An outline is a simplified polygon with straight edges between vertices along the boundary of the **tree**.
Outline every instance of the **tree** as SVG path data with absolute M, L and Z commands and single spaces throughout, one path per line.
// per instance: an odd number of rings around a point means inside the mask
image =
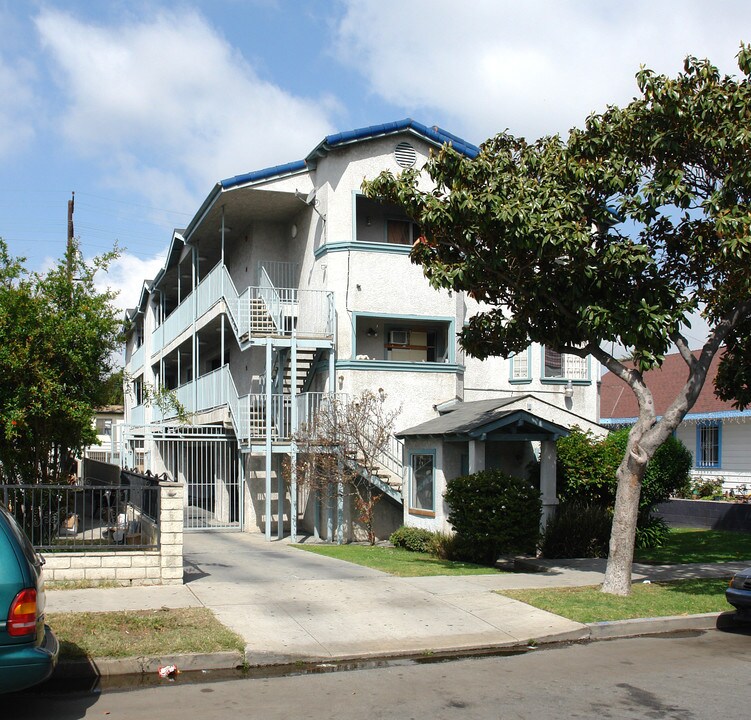
M 395 420 L 401 410 L 387 411 L 384 407 L 384 398 L 368 390 L 352 400 L 333 394 L 323 403 L 311 422 L 303 426 L 294 436 L 298 451 L 297 477 L 324 498 L 353 499 L 359 522 L 363 525 L 370 545 L 375 544 L 376 538 L 374 525 L 375 509 L 383 494 L 373 484 L 381 477 L 384 459 L 391 441 Z M 341 525 L 338 531 L 340 543 L 342 539 Z
M 107 378 L 112 371 L 112 358 L 119 341 L 119 323 L 111 292 L 99 292 L 93 278 L 116 256 L 114 252 L 96 258 L 90 263 L 85 263 L 76 242 L 71 243 L 65 257 L 45 274 L 28 272 L 21 258 L 10 257 L 6 243 L 0 242 L 0 483 L 54 483 L 67 479 L 74 456 L 96 440 L 93 422 L 95 407 L 104 404 Z
M 465 291 L 482 305 L 461 333 L 462 346 L 478 358 L 523 351 L 531 341 L 543 343 L 560 352 L 593 356 L 635 392 L 640 411 L 617 472 L 618 483 L 604 592 L 628 595 L 641 483 L 649 459 L 692 407 L 704 382 L 710 362 L 724 341 L 726 348 L 720 376 L 729 378 L 722 390 L 744 404 L 750 401 L 748 363 L 751 334 L 751 123 L 751 48 L 742 44 L 737 57 L 742 77 L 722 76 L 709 61 L 689 57 L 675 79 L 642 68 L 636 75 L 640 96 L 623 108 L 613 106 L 588 118 L 583 129 L 572 129 L 565 141 L 556 135 L 530 143 L 503 133 L 482 144 L 477 159 L 469 159 L 447 146 L 430 158 L 424 169 L 435 189 L 427 191 L 419 170 L 407 170 L 397 178 L 387 172 L 364 186 L 366 194 L 400 203 L 424 231 L 410 254 L 435 287 Z M 686 363 L 686 382 L 660 420 L 656 418 L 653 399 L 641 373 L 660 364 L 672 344 Z M 711 330 L 695 358 L 682 331 L 699 311 Z M 631 368 L 606 351 L 613 343 L 627 348 L 635 364 Z

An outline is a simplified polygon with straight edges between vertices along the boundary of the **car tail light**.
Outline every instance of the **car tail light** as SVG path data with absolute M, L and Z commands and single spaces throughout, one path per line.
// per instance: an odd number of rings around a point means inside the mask
M 9 635 L 15 637 L 28 635 L 32 635 L 36 633 L 37 610 L 37 591 L 30 587 L 19 592 L 11 605 L 6 628 Z

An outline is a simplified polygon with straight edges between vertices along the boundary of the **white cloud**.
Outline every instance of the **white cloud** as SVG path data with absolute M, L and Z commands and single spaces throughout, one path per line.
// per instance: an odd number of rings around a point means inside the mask
M 149 259 L 143 259 L 124 253 L 110 265 L 107 273 L 98 273 L 95 279 L 97 288 L 101 291 L 112 290 L 118 294 L 113 304 L 124 312 L 126 309 L 134 307 L 138 301 L 144 280 L 154 278 L 164 265 L 166 254 L 166 250 Z
M 96 25 L 55 10 L 44 10 L 35 21 L 41 40 L 55 66 L 59 85 L 65 87 L 69 105 L 63 111 L 61 126 L 66 139 L 81 153 L 99 160 L 108 172 L 111 184 L 149 196 L 151 204 L 194 209 L 217 180 L 243 172 L 301 158 L 332 128 L 327 116 L 332 104 L 325 98 L 299 98 L 258 77 L 252 67 L 196 12 L 158 12 L 147 20 L 112 26 Z
M 736 0 L 721 0 L 710 5 L 699 0 L 633 0 L 629 3 L 604 3 L 599 0 L 559 0 L 553 1 L 477 0 L 460 5 L 450 0 L 395 1 L 343 0 L 346 10 L 338 28 L 336 53 L 342 61 L 361 70 L 375 93 L 415 115 L 437 111 L 453 125 L 447 128 L 478 141 L 505 129 L 532 138 L 582 125 L 589 112 L 603 110 L 608 103 L 626 104 L 637 92 L 634 76 L 642 63 L 659 72 L 675 74 L 688 54 L 709 58 L 725 72 L 738 72 L 734 57 L 751 24 L 751 4 Z M 431 124 L 431 117 L 415 117 Z

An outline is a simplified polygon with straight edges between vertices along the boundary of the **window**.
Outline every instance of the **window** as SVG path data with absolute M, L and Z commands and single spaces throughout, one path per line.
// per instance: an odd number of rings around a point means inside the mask
M 386 242 L 393 244 L 397 244 L 412 245 L 419 236 L 420 232 L 419 226 L 407 220 L 395 219 L 387 219 L 386 224 Z
M 434 476 L 435 456 L 434 452 L 419 452 L 410 454 L 411 483 L 410 494 L 410 510 L 419 513 L 433 514 L 435 509 L 434 504 Z
M 548 347 L 544 347 L 543 352 L 543 371 L 542 375 L 543 379 L 560 380 L 588 380 L 588 366 L 587 359 L 579 357 L 575 355 L 560 353 Z
M 435 362 L 442 361 L 445 356 L 445 340 L 442 336 L 439 341 L 438 333 L 433 330 L 427 330 L 407 328 L 395 328 L 390 330 L 385 346 L 388 360 L 397 361 L 426 362 Z
M 708 422 L 697 425 L 696 450 L 696 466 L 700 468 L 717 468 L 721 467 L 721 422 Z
M 441 364 L 447 366 L 454 362 L 454 350 L 452 343 L 454 337 L 453 324 L 451 319 L 389 316 L 380 316 L 369 314 L 356 314 L 353 350 L 353 359 L 393 363 L 428 364 L 432 365 Z
M 510 382 L 529 382 L 531 379 L 530 354 L 530 350 L 528 349 L 510 357 Z

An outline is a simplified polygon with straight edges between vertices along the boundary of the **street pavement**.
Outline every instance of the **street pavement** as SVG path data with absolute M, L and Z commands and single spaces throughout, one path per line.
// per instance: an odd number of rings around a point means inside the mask
M 604 577 L 605 560 L 532 561 L 528 571 L 487 575 L 403 578 L 292 548 L 287 540 L 267 543 L 262 536 L 235 533 L 185 534 L 185 581 L 184 585 L 52 591 L 47 592 L 47 612 L 74 612 L 196 607 L 209 607 L 222 622 L 245 639 L 245 663 L 252 666 L 462 652 L 485 649 L 500 649 L 544 643 L 715 627 L 719 614 L 682 618 L 583 625 L 492 592 L 507 589 L 599 585 Z M 745 564 L 728 563 L 719 565 L 661 566 L 634 565 L 633 582 L 676 578 L 728 576 Z M 140 659 L 136 661 L 97 662 L 99 674 L 149 671 L 170 658 Z M 178 659 L 185 669 L 240 665 L 243 659 L 233 656 Z

